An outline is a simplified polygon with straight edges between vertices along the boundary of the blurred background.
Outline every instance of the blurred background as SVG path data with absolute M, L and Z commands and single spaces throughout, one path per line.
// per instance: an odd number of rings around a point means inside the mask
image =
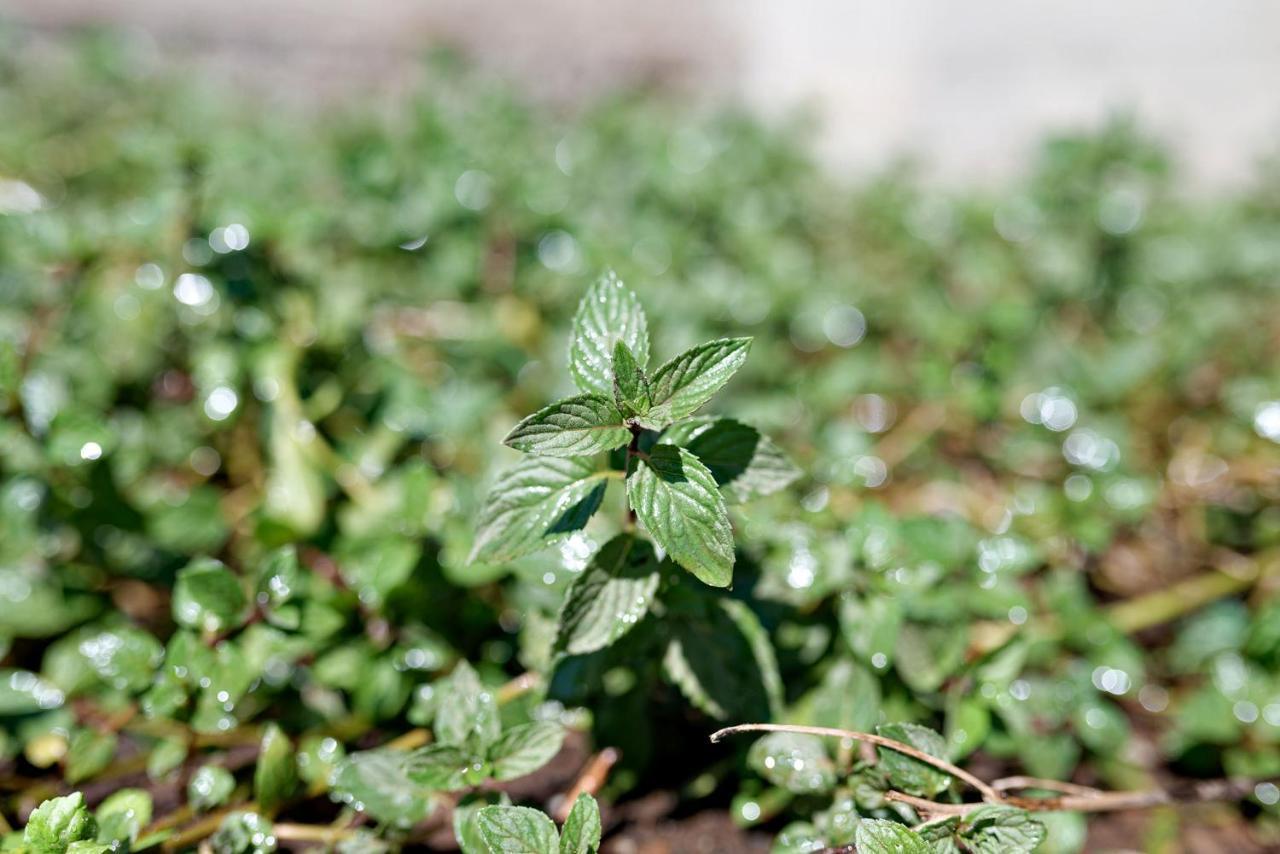
M 1235 776 L 1247 781 L 1237 801 L 1104 815 L 1049 814 L 1043 851 L 1272 852 L 1280 845 L 1280 104 L 1280 7 L 1264 2 L 729 3 L 249 2 L 6 0 L 0 8 L 0 834 L 52 794 L 82 788 L 92 808 L 124 784 L 150 793 L 154 830 L 226 854 L 253 852 L 255 762 L 275 724 L 289 741 L 298 774 L 273 817 L 288 825 L 338 825 L 352 845 L 455 845 L 434 793 L 350 757 L 432 727 L 441 680 L 468 661 L 502 704 L 504 724 L 558 720 L 571 733 L 556 761 L 509 791 L 519 802 L 552 806 L 606 750 L 620 751 L 597 782 L 612 852 L 809 851 L 838 844 L 857 815 L 897 818 L 874 768 L 807 746 L 841 775 L 812 784 L 779 774 L 774 755 L 706 738 L 724 724 L 761 718 L 864 730 L 906 720 L 936 729 L 948 755 L 987 779 L 1021 773 L 1118 790 Z M 565 365 L 569 325 L 586 286 L 611 267 L 635 290 L 649 317 L 655 364 L 710 337 L 755 336 L 749 361 L 707 409 L 765 430 L 804 473 L 787 488 L 730 509 L 738 550 L 733 589 L 662 588 L 706 620 L 674 620 L 666 599 L 608 650 L 557 658 L 550 647 L 565 592 L 626 518 L 615 488 L 590 526 L 513 561 L 468 563 L 487 488 L 519 457 L 501 439 L 519 418 L 573 391 Z M 682 631 L 692 664 L 673 674 L 665 652 Z M 220 795 L 188 788 L 215 764 Z
M 424 45 L 448 44 L 539 100 L 573 104 L 615 89 L 655 82 L 703 99 L 735 98 L 770 116 L 807 104 L 819 121 L 818 150 L 829 163 L 862 171 L 914 153 L 945 179 L 969 181 L 1014 175 L 1046 128 L 1089 126 L 1114 110 L 1128 110 L 1170 143 L 1197 185 L 1240 181 L 1280 131 L 1280 105 L 1264 83 L 1280 74 L 1280 10 L 1265 0 L 1192 0 L 1172 6 L 1153 0 L 1026 3 L 998 0 L 967 9 L 941 0 L 913 0 L 892 4 L 814 0 L 786 4 L 722 0 L 582 3 L 560 0 L 525 5 L 499 0 L 384 1 L 354 5 L 328 0 L 227 0 L 217 3 L 134 0 L 7 0 L 7 14 L 53 39 L 85 24 L 122 26 L 153 52 L 182 67 L 193 63 L 273 96 L 306 99 L 395 88 L 409 79 Z

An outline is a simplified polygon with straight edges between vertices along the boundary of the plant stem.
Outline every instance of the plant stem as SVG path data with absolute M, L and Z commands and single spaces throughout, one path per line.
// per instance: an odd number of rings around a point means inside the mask
M 727 735 L 750 731 L 786 732 L 848 739 L 876 744 L 904 754 L 933 766 L 967 783 L 981 793 L 985 801 L 999 803 L 1003 797 L 988 783 L 947 761 L 896 740 L 873 734 L 822 727 L 769 724 L 743 724 L 722 729 L 712 734 L 710 738 L 714 744 Z
M 635 425 L 628 425 L 632 435 L 631 440 L 627 448 L 624 466 L 624 480 L 629 477 L 632 458 L 640 455 L 639 443 L 643 428 Z M 624 503 L 626 507 L 625 525 L 630 529 L 635 527 L 637 519 L 635 512 L 624 494 Z

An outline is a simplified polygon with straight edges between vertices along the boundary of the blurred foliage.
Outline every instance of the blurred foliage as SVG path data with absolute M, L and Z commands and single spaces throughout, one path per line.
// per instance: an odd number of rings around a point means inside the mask
M 752 334 L 753 355 L 711 408 L 764 429 L 807 474 L 793 488 L 730 511 L 739 547 L 732 589 L 689 605 L 682 632 L 745 708 L 767 714 L 758 681 L 734 679 L 765 649 L 781 676 L 781 721 L 862 729 L 914 721 L 939 730 L 947 755 L 1040 776 L 1135 788 L 1176 776 L 1280 775 L 1280 170 L 1235 193 L 1187 198 L 1164 152 L 1127 121 L 1046 141 L 1026 179 L 998 193 L 939 190 L 903 166 L 851 189 L 813 164 L 801 129 L 770 128 L 737 112 L 700 112 L 648 96 L 621 96 L 560 117 L 442 58 L 431 62 L 416 93 L 390 103 L 322 110 L 246 101 L 229 87 L 160 75 L 125 44 L 95 38 L 75 55 L 24 49 L 18 32 L 0 35 L 0 623 L 0 816 L 18 828 L 44 799 L 81 788 L 32 817 L 35 851 L 193 843 L 201 826 L 217 852 L 274 849 L 274 825 L 365 815 L 377 832 L 343 830 L 343 850 L 373 851 L 433 827 L 452 791 L 489 780 L 499 740 L 540 722 L 570 729 L 579 747 L 622 751 L 600 794 L 606 803 L 661 788 L 782 834 L 778 850 L 807 850 L 805 839 L 892 835 L 893 809 L 845 772 L 851 760 L 810 744 L 708 746 L 714 722 L 660 681 L 662 641 L 647 618 L 609 649 L 564 659 L 554 653 L 556 611 L 594 552 L 622 528 L 621 506 L 607 502 L 591 526 L 530 557 L 471 567 L 475 519 L 494 476 L 518 457 L 499 442 L 520 416 L 572 392 L 566 368 L 569 320 L 586 283 L 610 266 L 638 292 L 653 321 L 654 352 L 675 353 L 708 338 Z M 570 787 L 570 775 L 456 806 L 461 837 L 478 814 L 521 800 L 543 806 Z M 1274 842 L 1280 788 L 1263 782 L 1240 813 Z M 1052 815 L 1041 851 L 1081 850 L 1083 818 Z M 771 749 L 824 759 L 801 774 L 761 769 Z M 716 647 L 714 621 L 757 627 L 747 641 Z M 466 753 L 466 766 L 437 762 L 445 748 Z M 479 731 L 457 729 L 458 702 Z M 919 791 L 937 790 L 923 765 Z

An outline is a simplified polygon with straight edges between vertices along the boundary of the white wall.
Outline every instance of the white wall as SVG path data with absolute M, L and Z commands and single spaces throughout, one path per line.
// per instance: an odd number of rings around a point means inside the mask
M 1213 185 L 1245 178 L 1260 153 L 1280 150 L 1280 3 L 1270 0 L 825 0 L 539 0 L 98 0 L 7 0 L 0 13 L 38 24 L 45 35 L 84 22 L 118 22 L 150 34 L 165 54 L 234 70 L 257 84 L 293 93 L 383 87 L 406 76 L 422 44 L 447 39 L 542 97 L 577 99 L 626 81 L 655 79 L 716 97 L 731 93 L 772 114 L 806 101 L 819 110 L 826 127 L 821 150 L 834 163 L 857 170 L 879 166 L 895 153 L 917 151 L 944 177 L 961 181 L 999 178 L 1021 167 L 1030 144 L 1048 128 L 1094 124 L 1115 108 L 1131 109 L 1176 147 L 1194 178 Z

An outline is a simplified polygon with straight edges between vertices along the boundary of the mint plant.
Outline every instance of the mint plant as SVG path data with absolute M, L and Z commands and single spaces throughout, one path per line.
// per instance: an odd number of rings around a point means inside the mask
M 585 526 L 601 506 L 610 480 L 624 479 L 629 522 L 638 521 L 667 556 L 708 586 L 727 587 L 732 583 L 735 554 L 726 503 L 775 492 L 793 481 L 799 473 L 773 443 L 754 429 L 735 420 L 691 417 L 719 391 L 746 361 L 751 338 L 716 339 L 680 353 L 647 375 L 650 349 L 647 320 L 637 297 L 610 271 L 590 286 L 574 317 L 568 368 L 581 394 L 548 405 L 519 422 L 503 441 L 530 457 L 500 475 L 481 512 L 472 561 L 511 560 Z M 602 595 L 630 603 L 621 616 L 623 626 L 639 618 L 635 603 L 651 599 L 655 583 L 642 573 L 650 552 L 630 534 L 603 550 L 602 576 L 588 572 L 572 592 L 560 625 L 571 652 L 616 640 L 619 626 L 599 626 L 601 610 L 586 604 Z M 615 588 L 603 583 L 604 577 L 628 579 Z

